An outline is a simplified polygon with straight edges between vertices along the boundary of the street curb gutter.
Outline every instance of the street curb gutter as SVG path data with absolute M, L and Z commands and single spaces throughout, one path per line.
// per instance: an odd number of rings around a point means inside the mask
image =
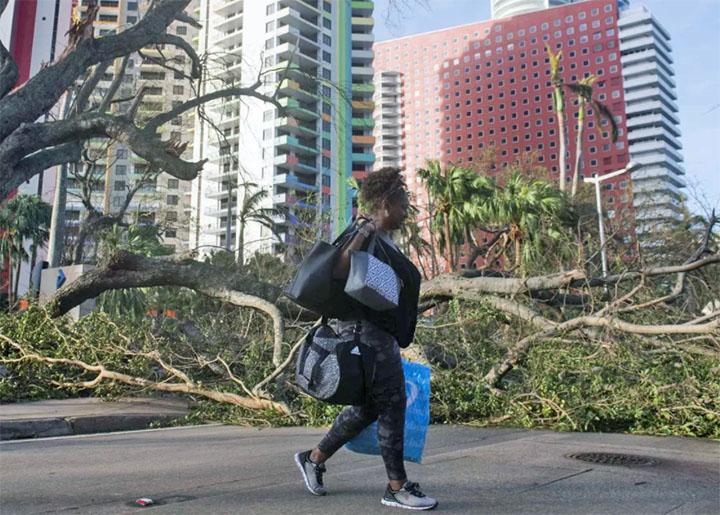
M 0 422 L 0 441 L 75 435 L 120 431 L 125 431 L 147 429 L 154 422 L 168 422 L 181 417 L 177 415 L 157 415 L 130 414 L 126 415 L 108 415 L 55 418 L 15 420 Z

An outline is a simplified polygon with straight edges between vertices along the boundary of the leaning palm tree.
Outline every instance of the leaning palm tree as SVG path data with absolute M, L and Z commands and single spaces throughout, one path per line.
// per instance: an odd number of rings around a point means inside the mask
M 559 187 L 560 191 L 565 191 L 566 173 L 566 132 L 565 109 L 564 82 L 560 73 L 560 61 L 562 57 L 562 52 L 561 50 L 556 53 L 553 52 L 549 45 L 546 45 L 546 50 L 550 61 L 551 82 L 553 89 L 553 106 L 557 116 L 559 145 Z
M 257 223 L 267 228 L 274 234 L 276 234 L 274 221 L 272 217 L 280 212 L 274 208 L 262 207 L 262 203 L 268 196 L 268 191 L 259 188 L 258 184 L 250 182 L 246 182 L 242 184 L 243 188 L 243 196 L 241 201 L 238 206 L 238 211 L 236 216 L 238 233 L 239 239 L 237 253 L 237 263 L 244 264 L 245 231 L 249 223 Z
M 22 263 L 30 260 L 31 254 L 35 254 L 36 249 L 43 245 L 48 239 L 52 207 L 36 196 L 20 194 L 7 202 L 0 210 L 0 262 L 6 263 L 10 271 L 10 282 L 13 286 L 8 289 L 9 305 L 13 306 L 18 296 L 19 279 Z M 31 253 L 26 251 L 25 244 L 29 240 Z M 13 282 L 12 278 L 13 271 L 16 276 Z
M 408 215 L 399 230 L 399 243 L 406 255 L 410 255 L 415 254 L 416 260 L 420 266 L 424 278 L 429 278 L 423 258 L 433 250 L 431 243 L 424 239 L 422 235 L 422 228 L 418 220 L 418 216 L 421 211 L 415 206 L 410 204 L 408 211 Z
M 472 170 L 452 165 L 444 167 L 438 160 L 429 160 L 425 168 L 418 169 L 417 174 L 425 183 L 428 192 L 428 196 L 432 199 L 434 212 L 433 224 L 440 234 L 440 246 L 444 247 L 449 271 L 453 270 L 457 263 L 455 246 L 463 241 L 466 233 L 466 227 L 471 221 L 467 211 L 467 206 L 477 194 L 478 175 Z
M 619 133 L 618 126 L 609 108 L 604 104 L 593 98 L 593 84 L 597 81 L 597 77 L 591 74 L 581 80 L 577 83 L 571 83 L 566 85 L 574 94 L 578 101 L 578 127 L 576 135 L 576 149 L 571 194 L 571 199 L 575 196 L 577 191 L 582 164 L 583 152 L 583 142 L 584 124 L 586 109 L 592 108 L 594 112 L 599 128 L 603 119 L 607 119 L 610 123 L 611 127 L 611 141 L 616 143 Z

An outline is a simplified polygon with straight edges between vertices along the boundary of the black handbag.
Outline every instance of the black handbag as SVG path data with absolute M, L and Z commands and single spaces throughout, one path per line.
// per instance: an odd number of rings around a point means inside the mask
M 301 263 L 293 278 L 284 290 L 285 295 L 300 306 L 321 315 L 332 316 L 334 307 L 333 298 L 338 289 L 338 284 L 333 278 L 333 269 L 342 249 L 343 245 L 353 237 L 356 231 L 355 223 L 348 230 L 331 244 L 321 240 L 316 243 Z
M 296 383 L 301 390 L 311 396 L 326 403 L 345 405 L 364 405 L 368 399 L 374 368 L 374 349 L 360 341 L 361 321 L 357 322 L 352 338 L 348 340 L 337 334 L 323 318 L 322 322 L 310 330 L 298 354 L 296 365 Z

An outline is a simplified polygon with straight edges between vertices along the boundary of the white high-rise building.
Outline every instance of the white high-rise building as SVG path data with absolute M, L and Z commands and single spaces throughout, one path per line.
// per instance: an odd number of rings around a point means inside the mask
M 201 0 L 197 14 L 203 26 L 197 44 L 200 52 L 209 54 L 212 65 L 205 83 L 208 92 L 234 85 L 249 86 L 262 79 L 261 93 L 275 95 L 285 111 L 253 97 L 227 98 L 206 105 L 207 119 L 198 118 L 195 131 L 195 158 L 209 160 L 200 177 L 194 183 L 192 195 L 194 225 L 191 230 L 192 245 L 209 250 L 220 247 L 235 251 L 242 246 L 245 258 L 256 251 L 273 252 L 292 247 L 297 241 L 297 227 L 317 224 L 318 230 L 337 231 L 349 218 L 352 204 L 348 181 L 351 174 L 361 176 L 372 169 L 373 87 L 372 83 L 373 1 L 273 0 L 269 1 Z M 272 227 L 249 219 L 241 232 L 243 201 L 259 190 L 268 192 L 256 208 L 274 208 Z
M 491 0 L 491 15 L 492 19 L 498 19 L 517 15 L 566 4 L 574 3 L 582 0 Z M 617 0 L 621 10 L 625 8 L 629 5 L 629 0 Z
M 402 83 L 403 79 L 402 72 L 384 71 L 375 75 L 375 94 L 374 99 L 376 107 L 375 112 L 375 126 L 374 130 L 375 142 L 374 153 L 376 157 L 375 170 L 387 167 L 404 168 L 402 132 L 403 128 L 403 101 L 402 97 L 403 87 Z
M 636 210 L 637 232 L 640 237 L 646 236 L 666 221 L 682 219 L 684 203 L 685 173 L 682 162 L 677 100 L 670 35 L 646 7 L 638 6 L 622 12 L 619 21 L 619 31 L 625 95 L 629 149 L 632 160 L 642 163 L 643 167 L 632 174 L 634 206 Z

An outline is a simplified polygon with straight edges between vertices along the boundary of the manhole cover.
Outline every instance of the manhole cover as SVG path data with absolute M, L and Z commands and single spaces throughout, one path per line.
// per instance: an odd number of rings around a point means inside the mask
M 628 466 L 652 466 L 658 463 L 656 459 L 644 456 L 633 455 L 614 453 L 577 453 L 568 455 L 567 457 L 587 462 L 605 465 Z

